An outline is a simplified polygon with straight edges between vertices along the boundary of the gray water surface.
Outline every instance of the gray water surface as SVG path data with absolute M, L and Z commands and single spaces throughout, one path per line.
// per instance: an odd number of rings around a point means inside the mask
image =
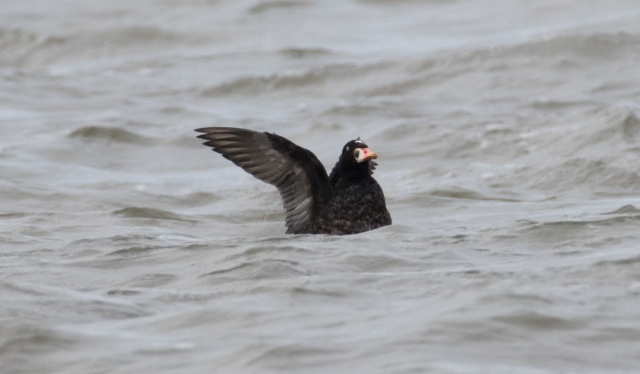
M 318 0 L 296 1 L 0 1 L 0 373 L 640 373 L 640 125 L 640 4 L 636 1 L 502 1 Z M 360 135 L 379 156 L 375 177 L 384 190 L 394 226 L 346 237 L 285 235 L 284 216 L 276 189 L 260 182 L 200 144 L 192 129 L 210 126 L 230 126 L 277 133 L 313 151 L 328 169 L 334 165 L 344 144 Z

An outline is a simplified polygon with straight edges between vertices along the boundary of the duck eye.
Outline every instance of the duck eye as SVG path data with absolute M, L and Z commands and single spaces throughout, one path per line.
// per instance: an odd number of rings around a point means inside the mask
M 360 154 L 360 149 L 357 149 L 354 151 L 354 155 L 356 159 L 359 158 Z

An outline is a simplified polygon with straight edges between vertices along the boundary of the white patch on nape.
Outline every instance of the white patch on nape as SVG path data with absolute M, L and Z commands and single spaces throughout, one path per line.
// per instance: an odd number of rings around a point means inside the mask
M 350 149 L 351 148 L 347 146 L 346 149 L 346 151 L 349 151 Z

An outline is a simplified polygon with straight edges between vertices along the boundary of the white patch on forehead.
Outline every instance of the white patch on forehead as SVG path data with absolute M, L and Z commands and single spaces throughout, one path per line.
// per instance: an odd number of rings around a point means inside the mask
M 355 143 L 360 144 L 364 144 L 364 142 L 360 140 L 356 140 Z

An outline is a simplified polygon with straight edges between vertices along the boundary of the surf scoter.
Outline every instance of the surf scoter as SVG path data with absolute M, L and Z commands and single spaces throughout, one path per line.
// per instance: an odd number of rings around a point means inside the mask
M 380 186 L 371 176 L 377 164 L 371 160 L 376 159 L 377 155 L 360 139 L 350 141 L 343 148 L 339 159 L 328 177 L 324 167 L 313 153 L 276 134 L 236 128 L 216 127 L 195 129 L 203 134 L 197 137 L 208 141 L 204 143 L 258 179 L 275 186 L 280 193 L 286 213 L 287 234 L 325 234 L 342 235 L 359 233 L 392 224 L 391 216 L 386 208 L 384 195 Z

